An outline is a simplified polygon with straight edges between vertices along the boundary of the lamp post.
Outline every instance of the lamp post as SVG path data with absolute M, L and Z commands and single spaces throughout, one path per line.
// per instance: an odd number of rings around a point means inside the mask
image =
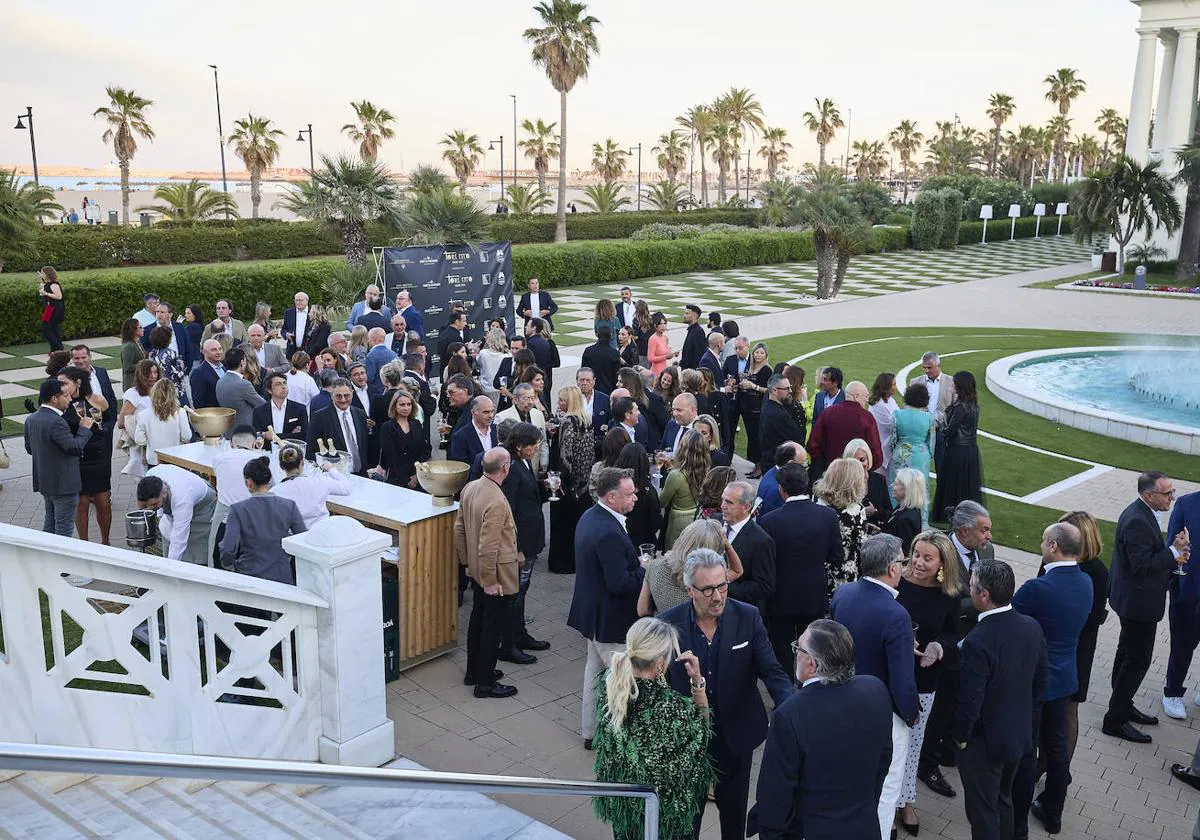
M 312 124 L 308 124 L 307 129 L 301 129 L 298 131 L 297 142 L 304 142 L 306 134 L 309 147 L 310 159 L 310 178 L 315 176 L 315 168 L 313 148 L 313 143 Z
M 499 167 L 501 183 L 501 195 L 500 200 L 503 205 L 505 194 L 505 190 L 504 179 L 505 175 L 504 170 L 504 137 L 501 135 L 498 140 L 489 141 L 489 151 L 493 150 L 496 143 L 499 143 L 500 161 Z
M 844 159 L 844 176 L 848 177 L 849 162 L 851 145 L 852 108 L 848 108 L 847 124 L 846 125 L 847 129 L 846 152 Z
M 513 163 L 513 174 L 512 183 L 516 186 L 517 178 L 519 141 L 517 117 L 517 98 L 515 94 L 510 94 L 513 104 L 513 142 L 514 146 Z
M 747 160 L 746 171 L 746 201 L 749 202 L 750 198 L 750 188 L 751 166 L 751 150 L 747 148 L 746 155 Z
M 14 130 L 24 130 L 26 127 L 24 120 L 28 120 L 28 129 L 30 138 L 34 181 L 36 185 L 40 186 L 36 153 L 33 114 L 31 106 L 27 106 L 27 111 L 23 114 L 19 114 L 17 120 Z
M 218 123 L 218 134 L 221 162 L 223 192 L 228 194 L 225 154 L 224 150 L 225 146 L 221 116 L 219 89 L 218 70 L 217 65 L 208 65 L 214 72 L 214 82 Z M 227 204 L 225 212 L 226 219 L 230 219 L 230 211 Z
M 632 155 L 636 147 L 637 157 L 637 188 L 636 209 L 640 212 L 641 198 L 641 179 L 642 157 L 642 145 L 640 142 L 634 147 L 630 147 L 627 153 Z

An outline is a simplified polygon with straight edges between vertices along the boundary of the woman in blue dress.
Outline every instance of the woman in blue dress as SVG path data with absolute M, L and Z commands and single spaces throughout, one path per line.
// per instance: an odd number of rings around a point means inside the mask
M 934 439 L 934 417 L 928 410 L 929 392 L 924 384 L 917 382 L 909 385 L 904 394 L 904 407 L 894 413 L 895 427 L 889 441 L 891 456 L 888 477 L 889 494 L 898 470 L 905 468 L 915 469 L 922 474 L 928 487 Z M 926 525 L 928 521 L 928 506 L 922 509 L 922 525 Z

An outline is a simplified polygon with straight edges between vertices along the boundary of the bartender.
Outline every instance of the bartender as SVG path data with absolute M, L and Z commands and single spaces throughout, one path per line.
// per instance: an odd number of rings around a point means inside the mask
M 195 474 L 175 465 L 161 464 L 150 469 L 137 485 L 137 500 L 141 509 L 161 512 L 164 525 L 160 530 L 163 535 L 165 556 L 174 560 L 181 560 L 199 565 L 210 565 L 209 535 L 216 504 L 216 495 L 207 482 Z

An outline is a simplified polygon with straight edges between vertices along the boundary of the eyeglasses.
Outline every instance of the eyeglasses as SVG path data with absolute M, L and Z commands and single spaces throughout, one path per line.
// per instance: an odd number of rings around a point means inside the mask
M 811 659 L 815 660 L 815 656 L 803 648 L 800 644 L 798 639 L 790 644 L 793 654 L 802 653 Z
M 1168 491 L 1160 491 L 1154 490 L 1150 492 L 1156 495 L 1161 495 L 1167 498 L 1175 498 L 1177 493 L 1176 489 L 1172 489 Z
M 727 592 L 729 585 L 727 581 L 718 585 L 703 587 L 690 587 L 705 597 L 711 599 L 715 593 L 723 593 Z
M 784 392 L 791 392 L 792 388 L 789 386 L 778 386 L 773 390 Z

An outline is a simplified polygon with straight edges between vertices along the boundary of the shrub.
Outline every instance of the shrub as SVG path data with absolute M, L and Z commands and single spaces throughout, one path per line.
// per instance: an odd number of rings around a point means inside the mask
M 943 229 L 943 200 L 940 191 L 922 189 L 915 198 L 913 204 L 911 235 L 912 245 L 916 250 L 935 250 L 939 246 Z
M 958 227 L 962 220 L 963 202 L 963 194 L 956 189 L 952 188 L 947 188 L 940 191 L 942 203 L 942 229 L 938 244 L 939 248 L 946 249 L 955 247 L 958 241 Z
M 633 232 L 629 238 L 633 240 L 666 240 L 696 238 L 706 235 L 715 234 L 734 234 L 746 232 L 746 228 L 731 224 L 719 223 L 703 225 L 688 224 L 674 225 L 656 222 L 645 226 Z
M 760 210 L 735 210 L 714 208 L 689 211 L 683 213 L 650 211 L 609 213 L 605 214 L 589 213 L 567 214 L 568 240 L 619 239 L 629 237 L 637 230 L 649 224 L 664 223 L 673 225 L 726 223 L 743 227 L 758 227 L 762 214 Z M 489 224 L 489 235 L 495 241 L 510 241 L 516 244 L 554 242 L 555 217 L 552 213 L 533 217 L 494 219 Z

